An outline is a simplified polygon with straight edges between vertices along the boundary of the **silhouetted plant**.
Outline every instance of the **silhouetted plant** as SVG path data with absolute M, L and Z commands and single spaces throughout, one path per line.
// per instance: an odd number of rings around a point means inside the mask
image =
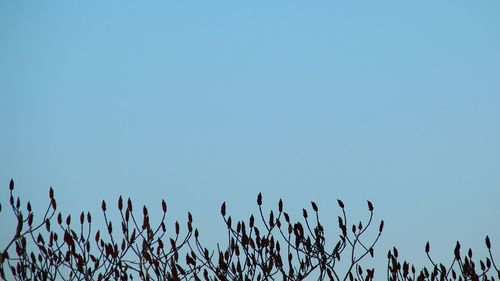
M 365 244 L 362 240 L 363 236 L 368 228 L 372 223 L 373 215 L 373 204 L 368 201 L 370 216 L 365 228 L 361 222 L 352 225 L 352 233 L 348 232 L 346 215 L 343 203 L 339 199 L 338 203 L 342 211 L 342 217 L 338 217 L 340 233 L 339 238 L 335 246 L 328 248 L 323 226 L 320 222 L 318 208 L 316 202 L 311 202 L 313 217 L 309 217 L 308 210 L 303 209 L 303 222 L 293 222 L 284 210 L 282 199 L 277 203 L 277 212 L 271 211 L 265 217 L 262 207 L 262 195 L 258 194 L 257 201 L 261 226 L 257 226 L 254 216 L 250 216 L 247 223 L 243 220 L 233 224 L 231 216 L 226 216 L 226 203 L 221 204 L 221 214 L 228 228 L 228 247 L 224 250 L 218 249 L 217 262 L 213 262 L 209 255 L 203 255 L 207 268 L 214 273 L 211 279 L 228 280 L 272 280 L 276 279 L 289 280 L 303 280 L 316 272 L 318 280 L 345 280 L 355 272 L 358 279 L 372 280 L 374 275 L 374 269 L 361 270 L 359 263 L 368 253 L 373 257 L 373 247 L 379 239 L 383 229 L 383 222 L 380 223 L 378 234 L 372 242 Z M 346 249 L 350 249 L 349 265 L 342 276 L 336 267 Z
M 175 222 L 174 231 L 169 239 L 167 235 L 167 229 L 164 222 L 167 211 L 167 204 L 162 200 L 162 209 L 163 215 L 157 226 L 153 226 L 150 222 L 148 210 L 144 205 L 141 219 L 134 214 L 132 201 L 128 199 L 125 206 L 122 198 L 118 198 L 118 208 L 121 219 L 118 230 L 114 229 L 113 224 L 108 218 L 107 204 L 103 201 L 101 206 L 106 226 L 104 230 L 98 230 L 92 234 L 92 217 L 90 213 L 86 214 L 82 212 L 79 218 L 79 227 L 73 228 L 71 224 L 71 216 L 64 217 L 61 213 L 56 214 L 57 205 L 52 187 L 49 192 L 50 203 L 42 219 L 34 224 L 34 215 L 29 201 L 26 206 L 27 214 L 22 212 L 20 199 L 13 196 L 14 182 L 10 181 L 10 205 L 17 219 L 17 226 L 14 236 L 2 252 L 0 260 L 0 277 L 5 278 L 6 264 L 15 280 L 106 280 L 110 279 L 121 280 L 131 279 L 134 275 L 144 280 L 178 280 L 183 277 L 197 274 L 197 268 L 189 265 L 183 268 L 179 261 L 179 249 L 186 245 L 192 234 L 192 218 L 189 214 L 187 224 L 188 230 L 186 234 L 181 236 L 179 223 Z M 9 252 L 11 245 L 15 245 L 15 253 Z M 31 241 L 34 249 L 30 250 L 28 246 Z
M 264 213 L 262 194 L 257 197 L 258 213 L 256 219 L 253 214 L 246 220 L 235 221 L 228 215 L 225 201 L 221 206 L 220 212 L 227 228 L 227 246 L 223 247 L 218 244 L 215 250 L 202 245 L 198 229 L 194 229 L 192 215 L 188 213 L 185 231 L 181 232 L 181 225 L 177 221 L 171 228 L 166 226 L 167 205 L 165 201 L 161 203 L 162 217 L 157 224 L 151 224 L 148 207 L 144 206 L 141 215 L 135 214 L 131 199 L 124 200 L 120 195 L 117 204 L 120 221 L 114 224 L 109 218 L 107 203 L 103 201 L 101 207 L 105 224 L 103 229 L 92 230 L 92 214 L 81 212 L 77 227 L 71 225 L 71 215 L 65 216 L 58 211 L 53 189 L 49 190 L 49 204 L 43 216 L 37 221 L 29 201 L 23 209 L 20 198 L 14 196 L 14 181 L 9 182 L 9 203 L 17 222 L 13 237 L 0 251 L 0 278 L 19 280 L 244 280 L 304 280 L 308 279 L 344 281 L 349 280 L 375 280 L 375 268 L 363 269 L 361 263 L 367 256 L 374 257 L 374 248 L 382 233 L 384 225 L 383 220 L 374 231 L 369 230 L 373 224 L 374 208 L 372 203 L 368 200 L 369 219 L 365 222 L 349 223 L 343 201 L 337 200 L 341 213 L 338 219 L 338 237 L 331 242 L 320 220 L 319 208 L 315 202 L 311 202 L 311 208 L 302 210 L 301 221 L 294 221 L 284 209 L 283 200 L 278 200 L 277 209 Z M 493 258 L 490 239 L 485 237 L 489 256 L 479 262 L 479 269 L 472 257 L 472 250 L 462 257 L 458 241 L 454 253 L 455 257 L 449 266 L 434 262 L 430 255 L 430 247 L 427 243 L 425 250 L 432 265 L 432 269 L 423 268 L 417 272 L 414 267 L 405 261 L 401 264 L 398 260 L 398 252 L 396 248 L 388 253 L 387 279 L 392 281 L 407 280 L 494 280 L 496 274 L 500 279 L 500 274 Z M 372 240 L 366 241 L 366 235 L 371 235 Z
M 460 243 L 457 241 L 454 251 L 454 258 L 448 266 L 443 263 L 437 263 L 430 255 L 430 244 L 428 241 L 425 246 L 425 252 L 432 266 L 431 268 L 423 268 L 417 273 L 416 268 L 405 260 L 402 265 L 398 260 L 398 250 L 395 248 L 388 252 L 388 262 L 387 279 L 391 281 L 416 280 L 458 280 L 463 281 L 470 280 L 474 281 L 485 280 L 495 280 L 495 274 L 500 280 L 500 271 L 495 263 L 491 249 L 490 237 L 486 236 L 485 243 L 488 250 L 488 256 L 483 260 L 474 261 L 472 249 L 469 248 L 466 255 L 462 255 Z M 479 267 L 475 266 L 479 263 Z

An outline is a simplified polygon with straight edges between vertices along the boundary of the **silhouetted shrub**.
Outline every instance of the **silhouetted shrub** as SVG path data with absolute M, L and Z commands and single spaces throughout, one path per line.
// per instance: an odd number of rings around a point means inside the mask
M 349 223 L 343 201 L 337 200 L 341 213 L 338 219 L 338 237 L 328 242 L 320 218 L 318 205 L 313 201 L 310 208 L 301 210 L 303 215 L 300 221 L 293 221 L 285 210 L 281 199 L 276 209 L 264 214 L 262 194 L 257 197 L 258 213 L 256 218 L 252 215 L 246 220 L 235 221 L 227 214 L 226 203 L 222 203 L 220 211 L 227 228 L 227 248 L 209 249 L 201 244 L 199 230 L 194 228 L 191 213 L 187 215 L 186 229 L 182 231 L 178 221 L 170 230 L 165 224 L 167 205 L 163 199 L 161 205 L 162 217 L 157 224 L 151 223 L 148 207 L 143 206 L 142 215 L 136 215 L 131 198 L 125 201 L 120 196 L 116 206 L 121 218 L 119 222 L 111 222 L 108 215 L 108 205 L 103 201 L 101 206 L 105 224 L 103 229 L 92 230 L 92 214 L 81 212 L 77 227 L 71 227 L 71 216 L 65 216 L 57 211 L 57 204 L 52 187 L 49 191 L 50 202 L 42 218 L 37 221 L 29 201 L 23 209 L 20 198 L 13 195 L 14 183 L 11 179 L 9 186 L 10 193 L 9 204 L 17 221 L 14 237 L 0 251 L 0 275 L 3 279 L 24 280 L 125 280 L 133 279 L 148 280 L 299 280 L 313 279 L 322 280 L 375 280 L 375 268 L 363 269 L 360 262 L 368 256 L 374 256 L 374 247 L 382 233 L 384 225 L 382 220 L 373 231 L 373 204 L 368 200 L 367 205 L 370 216 L 367 222 Z M 448 266 L 434 261 L 430 255 L 430 245 L 426 245 L 425 249 L 432 266 L 418 271 L 408 262 L 399 262 L 397 248 L 388 252 L 387 280 L 495 280 L 496 275 L 500 280 L 500 272 L 493 258 L 490 240 L 486 237 L 486 246 L 490 255 L 483 260 L 475 261 L 471 249 L 463 256 L 457 241 L 453 260 Z M 372 240 L 366 242 L 366 235 L 371 232 Z M 381 279 L 384 274 L 378 274 L 377 280 Z

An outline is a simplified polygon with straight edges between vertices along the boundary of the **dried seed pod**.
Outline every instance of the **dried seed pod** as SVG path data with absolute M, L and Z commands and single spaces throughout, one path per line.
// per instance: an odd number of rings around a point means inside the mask
M 312 201 L 311 200 L 311 205 L 314 211 L 314 212 L 318 212 L 318 208 L 316 203 Z
M 167 205 L 165 201 L 165 200 L 162 199 L 162 209 L 165 214 L 167 211 Z
M 220 211 L 222 216 L 224 217 L 226 214 L 226 205 L 224 201 L 221 206 L 221 210 Z
M 344 203 L 339 199 L 337 199 L 337 200 L 339 207 L 343 209 L 344 207 Z
M 119 211 L 122 211 L 123 207 L 123 201 L 122 196 L 119 196 L 118 203 L 118 207 Z
M 372 212 L 374 208 L 373 209 L 373 205 L 372 202 L 368 201 L 367 202 L 369 211 Z

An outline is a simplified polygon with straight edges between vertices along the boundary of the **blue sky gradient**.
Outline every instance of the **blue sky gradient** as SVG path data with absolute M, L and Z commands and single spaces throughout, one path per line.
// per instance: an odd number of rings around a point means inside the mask
M 159 205 L 161 196 L 167 199 L 173 220 L 190 210 L 208 243 L 223 240 L 224 228 L 218 212 L 221 201 L 227 201 L 229 212 L 242 219 L 255 211 L 255 196 L 261 191 L 270 207 L 282 197 L 290 213 L 300 217 L 301 208 L 316 200 L 327 225 L 336 226 L 337 198 L 343 198 L 354 219 L 366 217 L 366 198 L 374 201 L 377 218 L 386 220 L 386 228 L 375 263 L 384 271 L 386 250 L 397 244 L 402 256 L 424 264 L 423 244 L 429 239 L 437 256 L 450 259 L 455 241 L 460 239 L 465 247 L 483 248 L 484 235 L 489 234 L 494 245 L 500 245 L 500 16 L 500 1 L 92 1 L 0 1 L 0 182 L 5 187 L 0 198 L 5 202 L 9 178 L 15 178 L 18 193 L 42 209 L 49 185 L 55 187 L 59 208 L 78 214 L 80 210 L 99 210 L 101 199 L 116 201 L 118 195 L 131 196 L 138 204 Z M 9 234 L 1 230 L 0 237 L 3 242 Z M 0 221 L 5 222 L 7 213 L 1 212 Z

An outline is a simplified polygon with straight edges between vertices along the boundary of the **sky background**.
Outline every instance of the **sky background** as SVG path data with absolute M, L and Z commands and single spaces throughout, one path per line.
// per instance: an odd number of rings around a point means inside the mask
M 450 258 L 456 240 L 483 253 L 486 233 L 500 252 L 500 1 L 331 1 L 90 1 L 0 1 L 0 164 L 1 202 L 7 203 L 9 178 L 15 178 L 17 193 L 41 211 L 45 205 L 49 185 L 55 189 L 61 211 L 79 214 L 80 210 L 98 211 L 102 199 L 115 201 L 120 194 L 132 197 L 137 205 L 155 206 L 159 213 L 161 198 L 167 198 L 171 220 L 184 218 L 187 211 L 191 211 L 204 239 L 213 244 L 224 239 L 224 226 L 219 216 L 220 203 L 227 201 L 229 213 L 243 219 L 256 211 L 255 196 L 263 191 L 266 207 L 274 207 L 281 197 L 291 215 L 297 218 L 312 199 L 318 203 L 325 224 L 336 228 L 337 198 L 345 200 L 351 219 L 367 219 L 366 199 L 374 202 L 377 220 L 386 220 L 386 231 L 375 251 L 378 270 L 384 272 L 386 251 L 395 244 L 403 257 L 424 264 L 423 246 L 430 239 L 433 253 L 445 260 Z M 8 212 L 0 213 L 0 224 L 8 225 Z M 0 242 L 12 234 L 2 226 Z

